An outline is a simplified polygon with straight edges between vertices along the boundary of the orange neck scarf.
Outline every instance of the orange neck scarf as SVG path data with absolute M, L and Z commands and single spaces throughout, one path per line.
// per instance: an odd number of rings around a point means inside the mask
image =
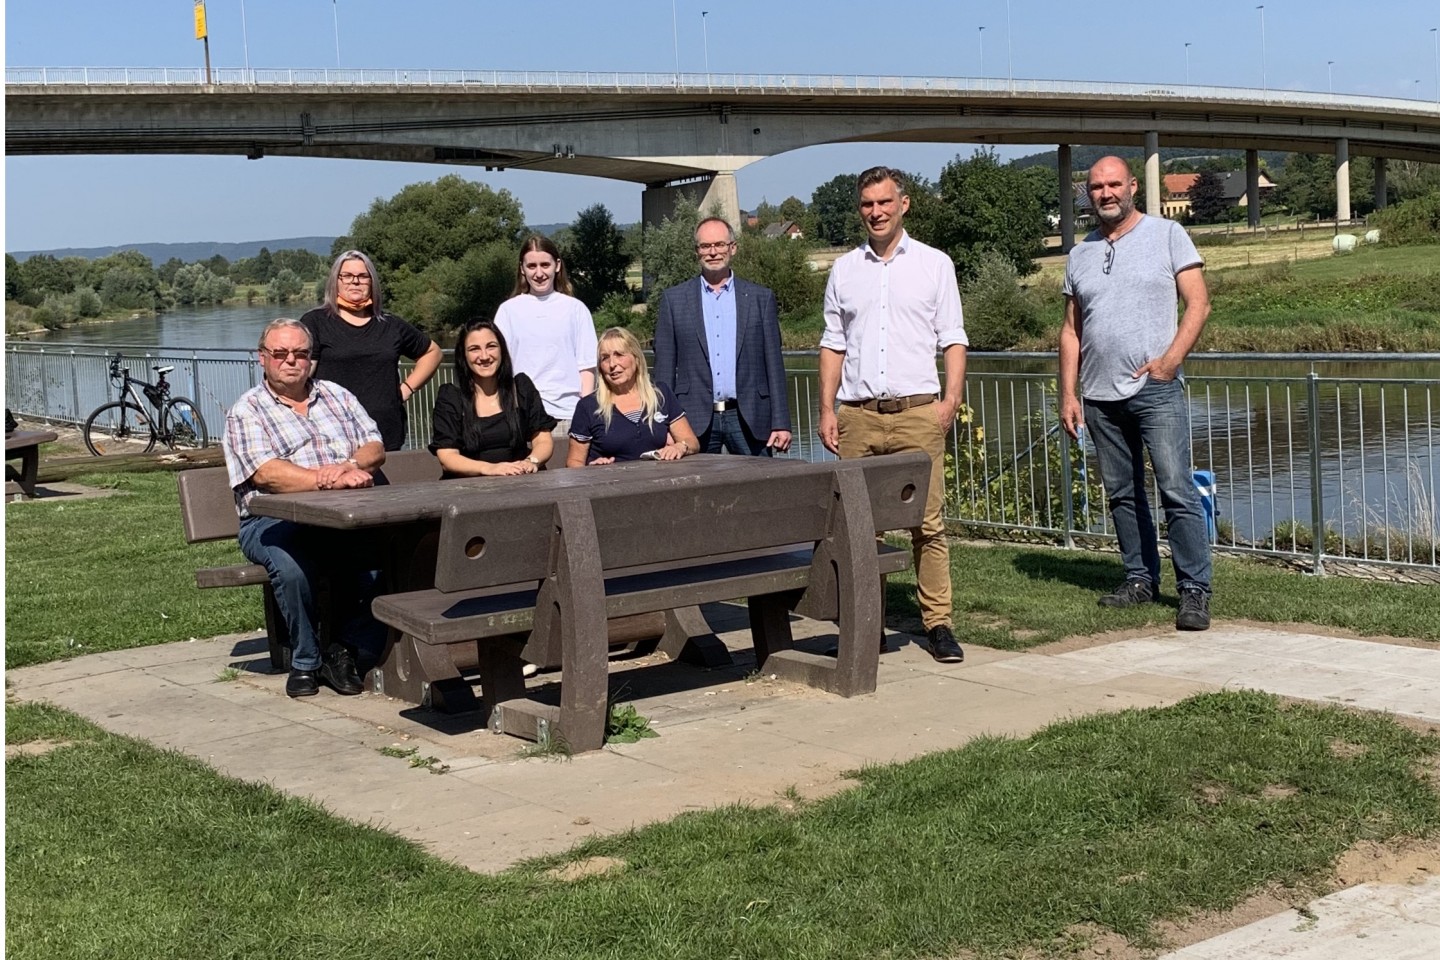
M 338 308 L 357 313 L 365 310 L 370 307 L 373 301 L 372 297 L 367 297 L 360 301 L 356 301 L 352 302 L 337 294 L 336 300 Z

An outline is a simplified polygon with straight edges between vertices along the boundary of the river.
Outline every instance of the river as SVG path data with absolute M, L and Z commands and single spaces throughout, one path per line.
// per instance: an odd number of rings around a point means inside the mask
M 1418 526 L 1440 536 L 1436 482 L 1440 474 L 1440 364 L 1431 359 L 1198 356 L 1187 364 L 1195 462 L 1216 473 L 1224 517 L 1245 537 L 1258 538 L 1287 517 L 1308 524 L 1312 509 L 1312 454 L 1319 468 L 1321 511 L 1333 525 L 1353 531 L 1367 510 L 1387 519 L 1394 511 L 1406 517 L 1402 524 L 1386 520 L 1383 526 Z M 7 404 L 20 412 L 77 422 L 110 396 L 103 353 L 123 352 L 137 376 L 158 363 L 172 364 L 175 393 L 194 398 L 214 433 L 232 400 L 257 380 L 253 353 L 262 327 L 277 315 L 299 316 L 300 307 L 255 306 L 193 309 L 108 323 L 79 326 L 7 344 Z M 1024 469 L 1052 460 L 1055 361 L 1053 356 L 984 354 L 970 358 L 966 393 L 985 441 L 987 470 Z M 827 456 L 815 440 L 816 356 L 797 352 L 786 357 L 798 455 L 813 458 Z M 410 403 L 411 440 L 421 445 L 428 440 L 428 412 L 434 396 L 434 382 Z M 1030 476 L 1030 482 L 1050 486 L 1055 479 Z

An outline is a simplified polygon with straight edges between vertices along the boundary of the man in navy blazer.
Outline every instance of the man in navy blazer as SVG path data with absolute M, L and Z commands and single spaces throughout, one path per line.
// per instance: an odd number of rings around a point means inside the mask
M 696 245 L 702 275 L 662 292 L 654 343 L 654 379 L 671 387 L 681 404 L 704 452 L 760 455 L 789 450 L 791 427 L 775 295 L 771 290 L 734 276 L 730 265 L 736 246 L 732 226 L 720 217 L 702 219 L 696 230 Z

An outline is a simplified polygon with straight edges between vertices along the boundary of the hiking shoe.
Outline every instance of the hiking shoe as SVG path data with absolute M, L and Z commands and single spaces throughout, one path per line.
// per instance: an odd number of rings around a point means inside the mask
M 349 650 L 342 645 L 337 644 L 332 646 L 319 671 L 319 678 L 332 687 L 337 693 L 348 696 L 362 693 L 364 688 L 353 657 Z
M 1176 617 L 1176 630 L 1195 631 L 1208 630 L 1210 626 L 1209 595 L 1200 588 L 1187 588 L 1181 591 L 1179 610 Z
M 964 656 L 963 650 L 957 641 L 950 627 L 945 625 L 938 625 L 927 632 L 927 639 L 930 653 L 933 659 L 941 663 L 956 663 L 963 662 Z
M 315 671 L 292 669 L 287 679 L 285 690 L 288 697 L 295 698 L 313 696 L 318 693 L 318 685 Z
M 1146 580 L 1130 579 L 1111 593 L 1100 597 L 1097 602 L 1099 606 L 1114 608 L 1128 608 L 1155 601 L 1157 592 L 1156 587 Z

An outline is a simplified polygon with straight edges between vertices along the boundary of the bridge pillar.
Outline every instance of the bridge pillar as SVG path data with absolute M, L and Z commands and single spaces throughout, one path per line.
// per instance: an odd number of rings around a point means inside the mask
M 1337 203 L 1336 217 L 1337 221 L 1348 221 L 1351 217 L 1349 153 L 1348 138 L 1337 138 L 1335 145 L 1335 168 Z
M 1152 216 L 1160 216 L 1162 212 L 1161 179 L 1159 152 L 1159 136 L 1157 131 L 1147 131 L 1144 136 L 1144 156 L 1146 212 Z
M 1250 147 L 1246 152 L 1246 192 L 1248 225 L 1253 229 L 1258 228 L 1260 224 L 1261 211 L 1260 207 L 1258 150 Z
M 1061 252 L 1067 252 L 1074 246 L 1075 234 L 1074 198 L 1072 164 L 1072 150 L 1070 144 L 1060 144 L 1057 151 L 1059 220 L 1061 247 Z
M 1384 209 L 1387 205 L 1387 166 L 1385 157 L 1374 157 L 1374 200 L 1375 210 Z
M 718 210 L 719 215 L 728 221 L 738 234 L 741 228 L 737 186 L 734 171 L 720 171 L 713 174 L 686 181 L 648 185 L 642 195 L 642 222 L 645 227 L 657 226 L 674 214 L 678 203 L 682 197 L 696 204 L 702 217 L 710 215 L 712 211 Z

